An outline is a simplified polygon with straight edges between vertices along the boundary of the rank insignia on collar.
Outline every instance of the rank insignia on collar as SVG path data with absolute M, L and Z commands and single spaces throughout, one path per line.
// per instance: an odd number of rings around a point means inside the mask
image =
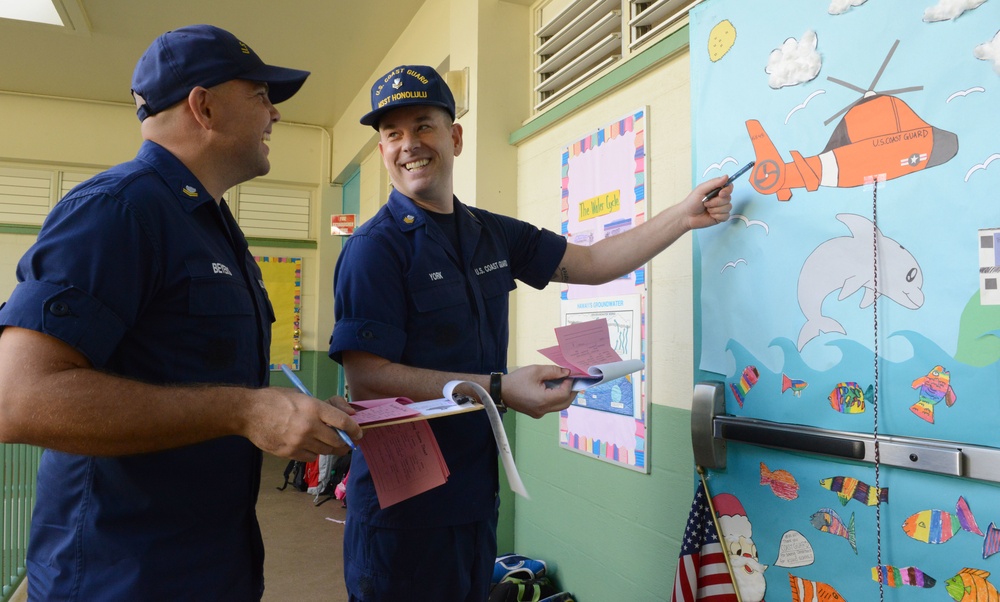
M 404 223 L 408 224 L 412 224 L 415 220 L 415 217 L 412 215 L 406 215 L 403 219 Z
M 187 185 L 181 190 L 185 195 L 189 197 L 194 198 L 198 197 L 198 191 L 193 186 Z

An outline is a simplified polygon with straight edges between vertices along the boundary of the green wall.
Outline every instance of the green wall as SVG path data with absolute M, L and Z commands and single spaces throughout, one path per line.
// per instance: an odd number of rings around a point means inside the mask
M 304 351 L 300 352 L 300 369 L 297 375 L 303 383 L 317 398 L 326 399 L 339 393 L 341 367 L 329 357 L 326 351 Z M 273 386 L 294 387 L 282 371 L 272 371 L 270 381 Z
M 558 447 L 558 415 L 549 415 L 539 420 L 517 416 L 516 460 L 531 500 L 517 499 L 515 536 L 518 553 L 547 561 L 561 587 L 576 594 L 581 602 L 629 601 L 634 602 L 669 600 L 682 537 L 693 494 L 690 411 L 651 404 L 649 424 L 650 475 L 639 473 Z

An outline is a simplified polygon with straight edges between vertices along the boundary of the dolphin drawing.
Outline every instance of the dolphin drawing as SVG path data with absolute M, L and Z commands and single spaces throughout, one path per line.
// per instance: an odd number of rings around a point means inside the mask
M 798 281 L 798 304 L 807 321 L 800 330 L 797 345 L 800 352 L 809 341 L 823 333 L 847 334 L 840 322 L 822 314 L 822 305 L 827 296 L 839 290 L 838 301 L 844 300 L 859 290 L 865 290 L 859 307 L 866 308 L 873 303 L 877 295 L 884 296 L 908 309 L 918 309 L 925 301 L 922 290 L 923 276 L 920 267 L 912 254 L 891 238 L 885 237 L 869 219 L 856 214 L 838 214 L 836 218 L 847 226 L 852 235 L 830 239 L 817 246 L 803 264 Z M 879 255 L 877 292 L 876 294 L 873 267 L 876 247 Z

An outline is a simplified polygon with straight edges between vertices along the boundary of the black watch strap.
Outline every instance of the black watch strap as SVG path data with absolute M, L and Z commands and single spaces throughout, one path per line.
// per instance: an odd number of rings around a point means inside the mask
M 502 380 L 503 372 L 491 372 L 490 381 L 489 393 L 497 408 L 497 409 L 501 414 L 506 412 L 507 408 L 502 399 Z

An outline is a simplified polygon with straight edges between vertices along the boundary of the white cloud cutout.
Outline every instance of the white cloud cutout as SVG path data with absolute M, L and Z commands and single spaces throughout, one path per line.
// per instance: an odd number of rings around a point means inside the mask
M 936 5 L 925 9 L 923 17 L 923 22 L 933 22 L 949 20 L 953 20 L 962 15 L 965 11 L 974 9 L 983 4 L 987 0 L 940 0 Z
M 838 15 L 847 12 L 850 8 L 864 4 L 868 0 L 832 0 L 828 9 L 828 13 L 832 15 Z
M 786 39 L 782 45 L 771 52 L 765 71 L 769 76 L 768 83 L 771 88 L 776 89 L 786 86 L 797 85 L 814 79 L 819 73 L 822 63 L 821 57 L 817 50 L 818 39 L 814 31 L 808 29 L 799 41 L 793 38 Z
M 992 40 L 978 45 L 974 48 L 973 52 L 974 56 L 978 59 L 992 62 L 994 71 L 1000 76 L 1000 30 L 995 35 Z

